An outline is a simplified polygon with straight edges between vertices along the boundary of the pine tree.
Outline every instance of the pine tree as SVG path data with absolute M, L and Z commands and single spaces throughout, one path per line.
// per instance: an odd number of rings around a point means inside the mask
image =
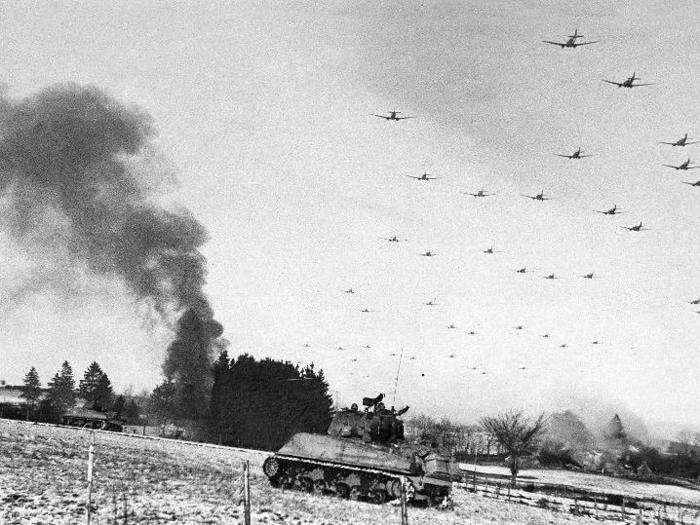
M 35 368 L 32 366 L 24 378 L 24 385 L 22 389 L 21 397 L 27 400 L 28 405 L 27 414 L 27 419 L 29 419 L 30 413 L 34 411 L 36 408 L 37 403 L 41 395 L 41 390 L 39 377 Z
M 48 384 L 49 388 L 46 399 L 42 401 L 41 407 L 44 414 L 44 418 L 50 421 L 56 421 L 67 409 L 72 408 L 75 404 L 75 383 L 73 377 L 72 369 L 68 362 L 64 361 L 60 372 L 55 374 Z

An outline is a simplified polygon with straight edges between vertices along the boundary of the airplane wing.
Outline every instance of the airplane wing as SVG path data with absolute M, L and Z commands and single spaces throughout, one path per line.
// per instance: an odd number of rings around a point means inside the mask
M 639 87 L 644 86 L 653 85 L 653 83 L 649 83 L 635 84 L 634 83 L 630 86 L 633 87 Z
M 521 194 L 521 196 L 532 199 L 535 199 L 535 197 L 529 195 Z
M 659 144 L 663 144 L 675 146 L 676 145 L 675 141 L 674 143 L 666 142 L 659 142 Z
M 685 145 L 687 145 L 700 143 L 700 141 L 694 141 L 692 142 L 685 142 L 684 146 Z
M 436 180 L 442 178 L 440 177 L 427 177 L 424 179 L 429 180 Z
M 603 79 L 602 80 L 602 81 L 610 84 L 617 85 L 619 87 L 620 87 L 624 84 L 616 82 Z
M 416 179 L 420 179 L 422 177 L 408 175 L 406 176 L 412 178 Z
M 542 42 L 560 46 L 563 47 L 565 46 L 565 43 L 550 41 L 542 41 Z
M 663 164 L 663 166 L 668 167 L 670 167 L 675 169 L 679 169 L 679 167 L 678 166 Z
M 593 154 L 590 154 L 586 155 L 579 155 L 579 158 L 590 157 L 594 156 Z
M 594 43 L 598 43 L 600 41 L 591 41 L 589 42 L 574 43 L 573 46 L 574 47 L 575 47 L 592 44 Z
M 692 186 L 696 185 L 695 184 L 690 182 L 682 181 L 681 181 L 682 183 Z
M 371 116 L 373 116 L 389 120 L 391 118 L 384 115 L 371 114 Z
M 572 155 L 560 154 L 554 154 L 557 156 L 566 158 L 570 158 L 574 157 Z
M 695 169 L 700 168 L 700 166 L 690 166 L 688 167 L 684 169 Z
M 412 116 L 408 116 L 406 117 L 396 117 L 396 120 L 400 120 L 416 118 L 417 117 Z

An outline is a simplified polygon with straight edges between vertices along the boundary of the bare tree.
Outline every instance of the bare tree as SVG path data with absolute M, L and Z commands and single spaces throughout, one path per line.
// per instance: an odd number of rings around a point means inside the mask
M 521 457 L 532 452 L 539 436 L 543 432 L 545 424 L 545 417 L 542 413 L 536 420 L 532 421 L 525 417 L 522 412 L 506 412 L 495 416 L 483 418 L 480 423 L 484 430 L 494 437 L 510 456 L 511 485 L 515 485 Z

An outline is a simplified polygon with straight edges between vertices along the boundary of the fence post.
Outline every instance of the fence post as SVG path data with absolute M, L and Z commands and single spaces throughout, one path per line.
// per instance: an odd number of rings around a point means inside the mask
M 251 509 L 250 492 L 249 469 L 249 462 L 247 459 L 244 463 L 244 525 L 251 525 Z
M 86 520 L 88 525 L 92 524 L 91 523 L 92 513 L 92 503 L 93 469 L 94 453 L 94 449 L 95 435 L 93 430 L 91 434 L 89 450 L 88 455 L 88 460 L 87 479 L 88 483 L 87 492 L 87 507 Z
M 406 496 L 406 486 L 407 482 L 405 477 L 401 476 L 400 480 L 401 488 L 401 525 L 408 525 L 407 505 Z

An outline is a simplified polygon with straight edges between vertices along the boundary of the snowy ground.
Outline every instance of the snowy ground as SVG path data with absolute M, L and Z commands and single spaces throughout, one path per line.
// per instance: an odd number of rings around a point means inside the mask
M 689 503 L 695 505 L 700 505 L 700 489 L 695 490 L 679 486 L 657 484 L 603 476 L 588 473 L 557 470 L 524 469 L 519 472 L 519 478 L 525 481 L 530 481 L 561 485 L 566 485 L 593 492 L 618 493 L 627 496 L 642 498 L 653 498 L 673 502 Z M 460 463 L 458 471 L 467 476 L 475 469 L 480 474 L 510 477 L 509 469 L 503 467 L 490 465 L 477 465 Z
M 242 507 L 239 503 L 242 461 L 250 460 L 253 523 L 330 524 L 400 524 L 399 508 L 388 504 L 380 506 L 271 488 L 259 468 L 266 453 L 221 447 L 201 446 L 165 440 L 146 439 L 114 433 L 96 432 L 93 501 L 96 509 L 94 523 L 175 523 L 242 523 Z M 0 420 L 0 523 L 85 523 L 86 465 L 90 435 L 84 431 Z M 602 523 L 594 520 L 472 495 L 460 489 L 454 489 L 455 508 L 451 511 L 409 508 L 409 522 L 436 525 L 452 523 Z

